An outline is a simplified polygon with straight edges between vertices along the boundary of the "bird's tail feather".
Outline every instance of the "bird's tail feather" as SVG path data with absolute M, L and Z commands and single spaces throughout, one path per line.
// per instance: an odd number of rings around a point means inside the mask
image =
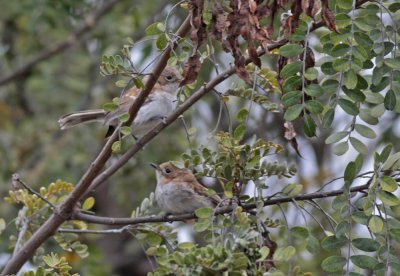
M 58 120 L 61 129 L 67 129 L 75 126 L 81 124 L 91 122 L 104 122 L 104 118 L 107 113 L 105 110 L 101 109 L 94 109 L 92 110 L 88 110 L 75 112 L 64 115 Z

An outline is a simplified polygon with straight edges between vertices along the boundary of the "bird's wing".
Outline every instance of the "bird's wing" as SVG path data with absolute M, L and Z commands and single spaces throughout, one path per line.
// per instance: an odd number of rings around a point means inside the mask
M 215 205 L 216 206 L 220 204 L 222 200 L 218 195 L 214 194 L 212 195 L 206 187 L 201 184 L 196 180 L 192 182 L 193 189 L 199 194 L 204 196 L 210 198 Z

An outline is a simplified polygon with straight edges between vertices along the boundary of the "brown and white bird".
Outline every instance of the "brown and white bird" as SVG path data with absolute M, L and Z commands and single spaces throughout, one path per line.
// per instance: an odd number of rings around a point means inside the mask
M 160 165 L 151 164 L 156 170 L 157 184 L 155 194 L 155 198 L 161 210 L 169 214 L 175 214 L 192 213 L 197 209 L 203 207 L 216 208 L 221 202 L 221 198 L 217 195 L 211 195 L 207 190 L 207 188 L 200 184 L 190 170 L 185 168 L 181 169 L 177 167 L 170 162 L 166 162 Z
M 131 126 L 132 128 L 132 134 L 136 137 L 141 137 L 147 132 L 160 122 L 160 120 L 166 117 L 173 112 L 177 105 L 177 97 L 179 86 L 182 76 L 176 68 L 170 67 L 166 67 L 161 74 L 157 82 L 143 104 Z M 118 123 L 119 117 L 123 114 L 128 112 L 130 107 L 138 95 L 140 91 L 137 87 L 133 87 L 121 96 L 119 105 L 115 111 L 108 112 L 103 109 L 94 109 L 75 112 L 64 115 L 58 121 L 61 129 L 67 129 L 84 123 L 93 122 L 100 122 L 110 127 L 106 136 L 111 135 Z M 148 77 L 143 77 L 143 83 L 147 81 Z

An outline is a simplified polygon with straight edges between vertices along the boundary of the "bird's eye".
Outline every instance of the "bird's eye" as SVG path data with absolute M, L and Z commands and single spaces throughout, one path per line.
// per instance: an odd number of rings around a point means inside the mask
M 174 79 L 173 75 L 166 75 L 165 78 L 167 81 L 173 81 Z
M 165 171 L 165 173 L 169 174 L 170 172 L 171 174 L 171 170 L 168 168 L 166 168 Z

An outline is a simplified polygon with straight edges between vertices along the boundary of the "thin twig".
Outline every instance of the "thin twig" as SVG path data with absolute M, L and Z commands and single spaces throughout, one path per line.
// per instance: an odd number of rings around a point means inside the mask
M 133 218 L 117 218 L 96 216 L 85 214 L 78 212 L 73 217 L 73 219 L 82 220 L 87 222 L 108 225 L 129 225 L 145 223 L 170 222 L 179 221 L 183 221 L 196 218 L 195 214 L 191 213 L 179 215 L 159 216 L 149 216 Z M 326 192 L 320 192 L 301 195 L 294 197 L 285 197 L 272 199 L 264 201 L 264 206 L 268 206 L 291 202 L 292 200 L 301 201 L 311 201 L 318 198 L 326 198 L 344 194 L 346 190 L 342 189 Z M 216 209 L 214 213 L 215 215 L 233 212 L 232 211 L 238 205 L 228 205 Z M 360 192 L 369 188 L 369 183 L 363 185 L 357 186 L 350 189 L 350 192 Z M 245 211 L 257 208 L 257 203 L 251 203 L 249 204 L 242 204 L 241 206 Z
M 17 184 L 20 184 L 21 185 L 31 193 L 34 194 L 49 205 L 53 210 L 57 207 L 39 193 L 37 192 L 24 182 L 21 180 L 19 174 L 16 173 L 12 175 L 12 180 L 14 188 L 20 186 Z

